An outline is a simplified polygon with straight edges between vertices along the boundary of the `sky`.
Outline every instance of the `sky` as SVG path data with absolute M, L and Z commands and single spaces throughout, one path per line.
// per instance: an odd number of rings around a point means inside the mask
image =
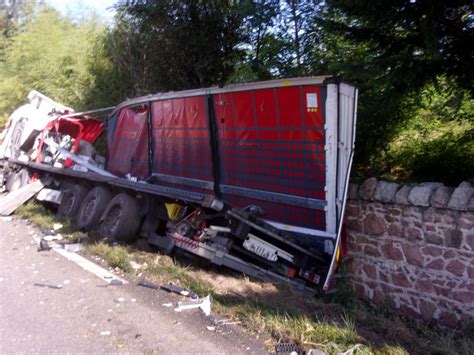
M 114 11 L 110 7 L 115 4 L 118 0 L 46 0 L 46 2 L 63 14 L 63 15 L 74 18 L 80 17 L 84 13 L 89 12 L 92 10 L 100 16 L 104 18 L 107 22 L 111 22 L 114 14 Z

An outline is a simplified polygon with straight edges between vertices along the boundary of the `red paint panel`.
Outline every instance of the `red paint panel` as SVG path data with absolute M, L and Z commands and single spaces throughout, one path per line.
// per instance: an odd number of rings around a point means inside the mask
M 210 148 L 210 141 L 204 96 L 197 96 L 188 98 L 161 100 L 152 103 L 152 115 L 154 150 L 153 173 L 165 174 L 180 177 L 211 181 L 213 180 L 212 167 L 212 158 Z
M 278 121 L 277 108 L 276 100 L 275 89 L 266 89 L 264 90 L 256 90 L 254 93 L 255 109 L 257 124 L 259 128 L 277 128 Z
M 322 101 L 319 87 L 303 87 L 295 86 L 273 89 L 266 89 L 220 95 L 215 99 L 221 161 L 221 184 L 257 190 L 318 199 L 325 199 L 325 160 L 324 147 L 325 141 L 322 112 L 317 110 Z M 252 199 L 232 194 L 225 194 L 224 198 L 230 203 L 244 207 L 251 204 L 262 206 L 267 212 L 266 218 L 284 223 L 322 229 L 325 227 L 324 212 L 256 199 Z M 307 113 L 308 96 L 310 109 Z
M 297 87 L 290 87 L 278 88 L 278 98 L 280 117 L 280 127 L 300 127 L 303 125 L 302 118 L 302 110 L 301 112 L 302 100 L 301 91 L 300 87 L 296 86 Z
M 118 175 L 122 176 L 129 173 L 140 178 L 144 178 L 148 176 L 148 141 L 147 118 L 148 110 L 143 108 L 125 108 L 120 111 L 113 142 L 113 145 L 109 147 L 109 153 L 108 170 Z

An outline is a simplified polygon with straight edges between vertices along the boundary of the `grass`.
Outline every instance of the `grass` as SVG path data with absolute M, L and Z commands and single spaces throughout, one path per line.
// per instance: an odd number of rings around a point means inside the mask
M 210 294 L 213 298 L 213 311 L 220 317 L 240 321 L 246 331 L 262 339 L 267 339 L 266 344 L 270 345 L 276 342 L 294 342 L 304 349 L 317 348 L 328 354 L 335 354 L 354 349 L 354 354 L 399 354 L 418 353 L 469 354 L 474 347 L 474 328 L 463 333 L 455 331 L 443 331 L 416 323 L 392 312 L 388 306 L 374 307 L 355 299 L 348 283 L 343 281 L 341 290 L 330 298 L 326 297 L 313 298 L 304 296 L 284 287 L 266 289 L 263 283 L 254 282 L 247 277 L 233 274 L 222 276 L 241 286 L 254 287 L 254 291 L 246 295 L 223 289 L 212 272 L 190 266 L 188 261 L 154 253 L 146 252 L 130 246 L 112 245 L 91 239 L 84 239 L 85 235 L 75 229 L 71 221 L 60 219 L 49 210 L 38 204 L 31 202 L 17 209 L 17 214 L 33 222 L 43 229 L 52 229 L 53 224 L 59 222 L 63 224 L 61 232 L 68 241 L 80 239 L 88 252 L 103 258 L 110 267 L 117 267 L 126 272 L 132 277 L 142 277 L 159 284 L 170 283 L 187 288 L 202 296 Z M 140 269 L 136 270 L 131 267 L 131 262 L 141 265 Z M 219 269 L 217 275 L 225 274 L 225 270 Z M 202 277 L 203 272 L 209 274 L 206 279 Z
M 109 266 L 114 268 L 117 267 L 126 272 L 131 271 L 131 266 L 128 260 L 128 256 L 129 252 L 127 248 L 123 246 L 111 246 L 103 242 L 98 242 L 91 244 L 86 244 L 86 248 L 89 252 L 102 258 L 106 261 Z

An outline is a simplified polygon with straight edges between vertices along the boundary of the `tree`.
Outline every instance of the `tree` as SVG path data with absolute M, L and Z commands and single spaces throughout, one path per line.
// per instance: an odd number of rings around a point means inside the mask
M 22 30 L 17 32 L 9 39 L 9 43 L 5 50 L 4 61 L 0 67 L 0 75 L 3 79 L 0 83 L 0 114 L 9 114 L 17 105 L 23 101 L 30 90 L 35 89 L 49 96 L 58 101 L 76 108 L 82 108 L 86 93 L 94 83 L 94 78 L 89 71 L 89 59 L 98 37 L 98 30 L 99 26 L 96 21 L 92 20 L 86 23 L 75 24 L 50 8 L 41 6 L 24 26 Z
M 436 82 L 440 76 L 446 75 L 465 88 L 472 90 L 473 23 L 472 8 L 471 2 L 459 0 L 446 2 L 440 0 L 392 1 L 386 0 L 378 1 L 329 0 L 316 17 L 312 31 L 312 63 L 313 71 L 320 69 L 352 81 L 359 85 L 360 93 L 358 139 L 356 159 L 360 165 L 375 166 L 371 161 L 381 155 L 400 123 L 408 119 L 419 104 L 421 90 L 428 84 Z
M 183 0 L 125 4 L 118 6 L 118 27 L 114 36 L 115 43 L 113 56 L 123 62 L 123 69 L 128 71 L 128 75 L 136 86 L 134 90 L 136 94 L 154 91 L 203 87 L 226 82 L 232 73 L 236 58 L 241 54 L 235 49 L 242 39 L 240 29 L 242 18 L 237 5 L 225 0 L 203 1 Z

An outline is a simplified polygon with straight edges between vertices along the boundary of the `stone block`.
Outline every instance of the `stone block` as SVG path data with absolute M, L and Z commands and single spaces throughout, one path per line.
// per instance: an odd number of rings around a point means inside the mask
M 395 203 L 405 205 L 409 205 L 410 203 L 408 199 L 408 197 L 412 188 L 412 186 L 408 185 L 403 185 L 398 191 L 395 196 Z
M 427 277 L 423 277 L 425 278 L 419 278 L 416 282 L 415 287 L 417 291 L 424 293 L 432 293 L 433 291 L 433 286 L 431 280 Z
M 473 210 L 474 212 L 474 195 L 473 198 L 472 196 L 468 205 L 467 210 L 472 212 Z
M 383 255 L 386 259 L 388 259 L 396 261 L 402 261 L 403 259 L 403 255 L 400 249 L 396 247 L 393 243 L 388 242 L 388 243 L 383 244 L 381 248 Z
M 453 293 L 453 298 L 462 303 L 467 304 L 474 304 L 474 292 L 466 291 L 458 291 Z
M 409 203 L 415 206 L 421 206 L 426 207 L 430 205 L 430 201 L 431 195 L 435 187 L 432 185 L 425 185 L 421 184 L 418 186 L 416 186 L 412 188 L 408 196 L 408 199 Z
M 368 234 L 375 235 L 381 235 L 385 232 L 386 228 L 386 224 L 384 219 L 380 216 L 372 213 L 372 214 L 367 215 L 365 219 L 364 220 L 364 232 Z
M 437 308 L 435 304 L 427 300 L 423 299 L 420 300 L 419 308 L 422 318 L 426 321 L 428 321 L 432 319 L 434 315 L 434 313 L 436 309 Z
M 378 183 L 378 180 L 374 177 L 373 177 L 364 181 L 361 185 L 359 189 L 359 197 L 364 200 L 372 200 L 374 193 Z
M 445 236 L 445 245 L 448 247 L 459 249 L 461 245 L 462 241 L 462 234 L 460 230 L 458 229 L 453 229 L 455 230 L 448 231 Z
M 445 266 L 445 262 L 443 259 L 439 258 L 433 260 L 426 265 L 426 267 L 435 270 L 442 270 Z
M 432 244 L 438 245 L 442 245 L 443 243 L 443 238 L 439 235 L 435 233 L 430 232 L 426 232 L 424 235 L 426 242 Z
M 374 200 L 379 201 L 385 203 L 393 203 L 395 198 L 396 193 L 399 187 L 399 184 L 389 182 L 381 181 L 377 184 L 374 195 Z
M 405 258 L 409 264 L 417 266 L 423 266 L 424 264 L 424 260 L 423 256 L 420 251 L 419 247 L 416 246 L 412 244 L 402 244 L 402 249 L 405 256 Z
M 470 234 L 472 235 L 467 235 L 466 238 L 466 244 L 471 251 L 474 251 L 474 234 Z
M 450 200 L 448 204 L 448 208 L 459 210 L 467 210 L 471 199 L 474 193 L 474 189 L 472 185 L 468 182 L 462 182 L 454 191 L 451 196 Z
M 365 264 L 362 268 L 363 272 L 367 275 L 366 276 L 372 279 L 376 279 L 377 275 L 377 271 L 375 266 L 370 264 Z
M 446 268 L 448 271 L 457 276 L 463 276 L 465 271 L 466 267 L 464 264 L 457 260 L 454 260 L 449 263 L 448 264 Z
M 403 238 L 405 234 L 403 228 L 400 226 L 396 224 L 391 224 L 388 228 L 388 230 L 387 231 L 389 236 Z
M 452 187 L 448 187 L 444 185 L 440 186 L 435 190 L 431 196 L 430 200 L 430 204 L 432 207 L 441 208 L 445 208 L 449 202 L 451 195 L 454 190 Z
M 408 279 L 404 273 L 397 272 L 399 273 L 393 273 L 392 276 L 392 282 L 394 285 L 407 288 L 411 286 L 412 284 Z
M 348 191 L 348 199 L 356 200 L 358 197 L 359 186 L 358 184 L 350 183 L 349 182 Z
M 419 241 L 423 239 L 423 235 L 421 229 L 417 228 L 407 228 L 405 232 L 405 236 L 408 240 L 413 241 Z
M 365 255 L 378 258 L 379 257 L 381 257 L 381 254 L 378 248 L 374 246 L 369 245 L 365 245 L 363 250 L 364 250 Z
M 438 247 L 432 246 L 426 246 L 421 249 L 423 255 L 428 256 L 441 256 L 443 252 L 443 249 Z

